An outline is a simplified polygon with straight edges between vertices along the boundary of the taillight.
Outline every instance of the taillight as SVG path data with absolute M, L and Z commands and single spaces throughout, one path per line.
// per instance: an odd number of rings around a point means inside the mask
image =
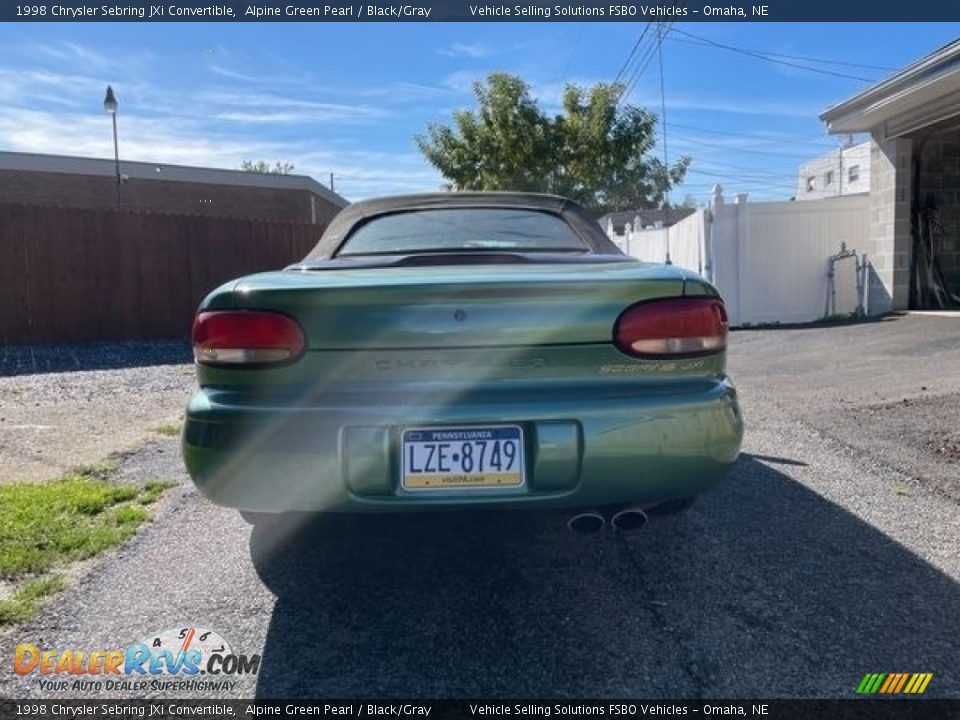
M 619 317 L 614 328 L 614 339 L 618 348 L 625 353 L 640 357 L 690 357 L 719 353 L 725 349 L 728 329 L 728 318 L 722 301 L 714 298 L 673 298 L 661 300 L 647 301 L 627 308 Z
M 296 359 L 303 353 L 305 346 L 304 334 L 299 325 L 289 317 L 280 313 L 265 311 L 238 310 L 200 312 L 195 319 L 191 330 L 195 361 L 203 364 L 239 366 L 279 364 Z

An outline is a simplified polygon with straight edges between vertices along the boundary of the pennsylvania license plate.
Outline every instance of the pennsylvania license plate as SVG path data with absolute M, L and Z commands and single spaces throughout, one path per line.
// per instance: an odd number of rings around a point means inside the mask
M 402 434 L 402 486 L 409 490 L 434 490 L 449 489 L 519 487 L 525 483 L 525 467 L 523 453 L 523 434 L 520 426 L 489 426 L 458 428 L 414 428 L 404 430 Z

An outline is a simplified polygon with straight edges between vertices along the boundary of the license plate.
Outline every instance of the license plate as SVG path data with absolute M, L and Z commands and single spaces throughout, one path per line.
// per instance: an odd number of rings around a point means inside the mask
M 402 432 L 402 486 L 409 490 L 439 490 L 446 489 L 519 487 L 525 483 L 525 467 L 523 453 L 523 434 L 520 426 L 489 426 L 460 428 L 411 428 Z

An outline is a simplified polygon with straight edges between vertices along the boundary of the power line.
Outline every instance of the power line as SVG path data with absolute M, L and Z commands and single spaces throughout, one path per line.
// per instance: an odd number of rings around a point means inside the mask
M 656 40 L 652 40 L 648 45 L 647 51 L 642 60 L 636 64 L 634 72 L 622 97 L 623 100 L 633 91 L 658 52 L 666 35 L 673 23 L 658 23 L 658 26 L 664 25 L 666 29 L 661 35 L 659 28 Z
M 631 75 L 625 86 L 625 89 L 620 100 L 625 100 L 632 92 L 645 72 L 656 52 L 656 43 L 650 43 L 644 52 L 644 56 L 635 65 Z
M 778 59 L 768 54 L 743 49 L 722 43 L 674 28 L 672 32 L 700 41 L 701 43 L 772 63 L 826 75 L 843 78 L 873 83 L 876 79 L 853 75 L 800 64 L 785 60 Z
M 722 171 L 726 169 L 746 172 L 772 178 L 779 178 L 783 179 L 788 178 L 795 179 L 797 172 L 771 172 L 762 168 L 748 167 L 717 161 L 709 160 L 699 161 L 693 160 L 691 164 L 691 169 L 701 167 L 701 165 L 709 165 L 710 170 L 718 169 Z M 716 165 L 717 168 L 711 167 Z
M 788 190 L 780 188 L 772 188 L 765 185 L 746 182 L 738 182 L 729 187 L 724 187 L 724 194 L 732 190 L 735 191 L 753 193 L 768 193 L 772 195 L 783 195 L 796 196 L 796 189 Z M 719 183 L 714 182 L 709 182 L 689 185 L 685 184 L 677 187 L 681 190 L 685 191 L 684 194 L 699 195 L 704 195 L 709 194 L 714 186 Z
M 619 82 L 624 75 L 627 68 L 650 29 L 652 22 L 648 21 L 644 29 L 633 46 L 626 60 L 614 79 L 614 83 Z
M 624 84 L 624 90 L 621 96 L 621 102 L 630 95 L 651 62 L 656 50 L 656 41 L 651 38 L 642 51 L 642 55 L 638 56 L 630 72 L 630 76 L 626 80 Z
M 809 141 L 798 141 L 792 140 L 786 141 L 769 138 L 759 135 L 752 135 L 743 133 L 739 133 L 673 123 L 672 127 L 717 135 L 721 135 L 741 138 L 746 140 L 785 144 L 789 142 L 790 145 L 804 145 L 827 149 L 835 149 L 837 145 L 828 143 L 821 143 Z
M 848 67 L 878 70 L 888 72 L 894 72 L 898 69 L 892 67 L 846 61 L 818 58 L 751 49 L 739 48 L 745 51 L 774 58 L 780 58 L 825 64 L 843 67 Z M 708 44 L 701 40 L 687 40 L 675 37 L 673 41 L 691 44 L 701 45 Z
M 734 175 L 726 173 L 716 173 L 702 170 L 690 169 L 688 173 L 707 177 L 730 180 L 734 180 L 757 183 L 766 186 L 784 189 L 796 190 L 796 185 L 783 182 L 771 181 L 761 177 L 744 175 Z
M 566 85 L 573 59 L 581 42 L 587 23 L 585 22 L 581 22 L 577 35 L 569 54 L 565 66 L 563 74 L 563 81 Z
M 797 159 L 802 160 L 811 160 L 810 156 L 752 149 L 738 146 L 733 146 L 707 142 L 694 139 L 684 136 L 677 136 L 673 136 L 684 142 L 724 150 L 730 152 L 744 153 Z
M 665 91 L 664 68 L 662 52 L 664 38 L 668 30 L 664 24 L 658 23 L 658 40 L 657 45 L 661 107 L 661 120 L 665 184 L 666 220 L 669 224 L 669 209 L 670 189 L 668 143 L 668 136 Z

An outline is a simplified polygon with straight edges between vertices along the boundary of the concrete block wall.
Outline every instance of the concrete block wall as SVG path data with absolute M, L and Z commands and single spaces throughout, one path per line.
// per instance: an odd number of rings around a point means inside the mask
M 870 238 L 866 249 L 873 271 L 870 281 L 870 297 L 869 304 L 871 315 L 898 309 L 906 309 L 909 305 L 911 234 L 911 186 L 913 141 L 908 138 L 886 139 L 875 135 L 871 141 L 870 212 Z

